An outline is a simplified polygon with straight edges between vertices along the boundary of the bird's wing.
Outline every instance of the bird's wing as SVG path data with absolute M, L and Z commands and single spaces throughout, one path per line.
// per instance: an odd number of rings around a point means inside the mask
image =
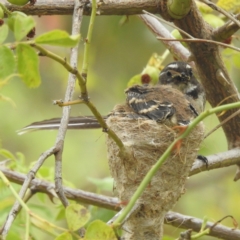
M 172 116 L 175 112 L 175 108 L 174 108 L 172 103 L 168 101 L 161 101 L 161 99 L 159 99 L 159 95 L 155 94 L 160 94 L 156 88 L 150 88 L 142 86 L 136 85 L 126 90 L 125 92 L 127 95 L 127 102 L 130 107 L 137 113 L 141 115 L 147 116 L 150 119 L 154 120 L 158 122 L 161 122 Z

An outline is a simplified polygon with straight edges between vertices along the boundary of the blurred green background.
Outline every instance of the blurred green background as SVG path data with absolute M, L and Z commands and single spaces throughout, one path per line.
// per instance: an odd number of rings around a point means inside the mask
M 106 114 L 112 109 L 114 105 L 125 101 L 124 89 L 132 76 L 141 72 L 154 52 L 160 54 L 164 52 L 165 48 L 146 27 L 137 16 L 127 17 L 125 24 L 120 24 L 126 17 L 111 16 L 107 17 L 102 16 L 96 18 L 92 43 L 91 47 L 90 66 L 88 77 L 88 88 L 91 99 L 101 113 Z M 16 131 L 32 122 L 55 117 L 61 117 L 62 109 L 52 104 L 52 100 L 64 98 L 68 74 L 60 65 L 42 56 L 40 64 L 42 83 L 38 89 L 28 89 L 19 78 L 14 78 L 0 90 L 0 94 L 10 97 L 16 104 L 16 109 L 8 102 L 0 101 L 0 138 L 2 142 L 2 147 L 14 153 L 21 152 L 25 155 L 27 165 L 31 165 L 45 151 L 54 145 L 57 131 L 40 131 L 18 136 Z M 179 201 L 173 210 L 180 213 L 200 218 L 208 216 L 210 221 L 216 221 L 226 215 L 233 215 L 240 223 L 240 214 L 239 205 L 240 201 L 239 182 L 233 182 L 236 166 L 202 173 L 192 177 L 188 180 L 186 193 Z M 103 179 L 110 176 L 106 157 L 105 134 L 100 130 L 89 130 L 77 131 L 69 130 L 66 137 L 63 158 L 63 173 L 64 179 L 74 184 L 77 188 L 98 193 L 100 189 L 88 179 L 91 178 Z M 62 29 L 71 32 L 71 17 L 63 16 L 43 16 L 35 18 L 37 22 L 36 35 L 54 29 Z M 201 154 L 206 155 L 226 151 L 227 147 L 225 138 L 220 128 L 202 143 Z M 89 17 L 84 17 L 81 32 L 82 38 L 79 55 L 79 69 L 81 69 L 83 50 L 88 24 Z M 82 105 L 74 105 L 72 109 L 72 116 L 80 116 L 90 115 L 89 109 Z M 216 117 L 212 116 L 205 120 L 206 132 L 212 129 L 217 123 Z M 166 225 L 166 234 L 176 238 L 181 230 Z M 69 49 L 49 48 L 63 57 L 69 58 Z M 239 86 L 239 72 L 237 68 L 231 67 L 230 71 L 234 80 Z M 54 158 L 50 157 L 43 165 L 50 169 L 54 167 Z M 233 228 L 231 220 L 225 220 L 224 224 Z M 112 186 L 109 190 L 102 193 L 112 196 Z M 39 200 L 35 197 L 29 202 L 34 205 Z M 79 94 L 79 89 L 76 85 L 75 99 Z M 169 57 L 165 62 L 165 64 L 174 60 Z M 51 207 L 52 203 L 47 200 L 47 206 Z M 52 209 L 54 213 L 53 217 L 58 214 Z

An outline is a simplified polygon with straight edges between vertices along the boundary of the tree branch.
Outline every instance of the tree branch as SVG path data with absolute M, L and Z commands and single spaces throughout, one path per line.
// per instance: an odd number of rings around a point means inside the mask
M 196 218 L 169 211 L 166 216 L 166 223 L 176 227 L 178 228 L 191 229 L 196 232 L 198 232 L 201 228 L 203 221 L 203 220 Z M 219 224 L 212 228 L 209 234 L 209 236 L 213 236 L 221 239 L 230 240 L 240 240 L 240 230 L 232 229 Z M 208 228 L 214 225 L 214 223 L 208 221 L 207 226 Z
M 170 38 L 175 39 L 170 33 L 166 27 L 164 26 L 155 18 L 146 14 L 141 14 L 143 15 L 139 15 L 139 16 L 141 19 L 152 32 L 158 37 Z M 162 41 L 162 42 L 166 47 L 177 59 L 181 59 L 183 61 L 187 62 L 189 57 L 190 57 L 190 52 L 179 42 Z
M 117 198 L 112 198 L 101 195 L 88 192 L 82 190 L 74 189 L 68 187 L 64 187 L 64 192 L 66 196 L 69 200 L 73 200 L 82 203 L 93 205 L 104 208 L 118 211 L 119 210 L 120 210 L 119 202 Z M 56 195 L 54 191 L 52 191 L 55 187 L 53 183 L 47 182 L 47 181 L 35 178 L 31 182 L 29 186 L 29 187 L 34 188 L 34 191 L 44 193 L 50 196 L 56 197 Z M 5 175 L 8 179 L 8 180 L 17 184 L 22 185 L 26 177 L 26 175 L 18 172 L 12 171 L 3 167 L 0 167 L 0 169 Z
M 63 112 L 58 133 L 56 140 L 55 146 L 60 150 L 55 153 L 55 190 L 59 197 L 63 205 L 66 207 L 68 204 L 67 198 L 66 198 L 63 190 L 62 181 L 62 154 L 64 145 L 64 141 L 67 130 L 68 123 L 71 109 L 71 107 L 69 106 L 63 108 Z M 72 35 L 77 35 L 80 31 L 82 20 L 83 9 L 80 4 L 79 1 L 75 0 L 74 13 L 73 12 L 72 27 Z M 76 75 L 74 74 L 69 73 L 67 89 L 66 90 L 64 101 L 66 102 L 71 101 L 73 97 L 76 79 Z M 79 46 L 78 45 L 71 49 L 70 60 L 70 65 L 73 67 L 77 66 L 78 58 L 78 50 Z
M 142 0 L 132 0 L 116 1 L 104 0 L 99 3 L 98 8 L 98 15 L 128 15 L 141 14 L 143 9 L 153 13 L 157 13 L 158 5 L 158 1 L 154 0 L 150 0 L 146 1 Z M 27 14 L 32 15 L 72 15 L 74 6 L 74 0 L 38 0 L 35 4 L 31 6 L 27 5 L 21 7 L 7 3 L 2 0 L 0 0 L 4 4 L 5 4 L 8 9 L 12 11 L 21 11 Z M 84 8 L 83 15 L 90 15 L 91 11 L 90 1 L 80 0 L 81 3 Z
M 212 36 L 214 40 L 219 41 L 224 41 L 232 36 L 235 32 L 239 30 L 239 26 L 234 22 L 233 22 L 230 20 L 222 26 L 218 28 L 213 31 L 213 36 Z M 240 20 L 240 14 L 239 14 L 234 17 L 239 20 Z
M 116 211 L 120 210 L 119 200 L 117 198 L 107 197 L 105 196 L 67 187 L 64 187 L 64 191 L 66 196 L 69 200 L 73 200 L 77 202 L 89 204 L 108 209 Z M 169 211 L 165 217 L 165 224 L 171 225 L 179 228 L 188 229 L 192 229 L 196 232 L 200 231 L 203 220 L 189 216 L 187 216 L 174 212 Z M 214 236 L 220 238 L 232 240 L 240 240 L 240 230 L 235 230 L 231 229 L 219 224 L 211 230 L 209 236 Z M 44 193 L 48 195 L 55 196 L 52 191 L 54 188 L 54 184 L 43 180 L 37 179 L 33 179 L 30 184 L 31 187 L 34 188 L 34 191 Z M 21 173 L 15 172 L 0 166 L 0 169 L 10 181 L 21 185 L 24 181 L 26 175 Z M 231 151 L 226 152 L 219 155 L 220 159 L 235 154 Z M 211 227 L 214 223 L 208 222 L 207 227 Z M 208 156 L 208 159 L 214 158 L 214 154 L 213 156 Z M 190 175 L 195 174 L 193 168 Z
M 206 164 L 204 162 L 200 161 L 195 161 L 190 172 L 189 176 L 191 176 L 199 173 L 205 171 L 209 171 L 215 169 L 231 166 L 236 164 L 240 163 L 240 153 L 239 149 L 233 149 L 226 152 L 218 153 L 213 155 L 207 156 L 208 162 L 208 168 L 206 168 Z
M 203 85 L 205 89 L 208 101 L 213 107 L 218 105 L 223 99 L 226 99 L 225 103 L 230 103 L 239 101 L 238 93 L 236 88 L 234 84 L 230 78 L 224 65 L 222 61 L 220 52 L 219 47 L 214 44 L 210 43 L 202 42 L 196 42 L 192 43 L 188 42 L 188 45 L 191 52 Z M 203 19 L 200 13 L 197 8 L 195 1 L 192 1 L 192 8 L 189 14 L 184 18 L 180 20 L 173 20 L 175 25 L 179 27 L 188 33 L 192 36 L 196 38 L 205 39 L 212 39 L 213 34 L 213 30 Z M 229 149 L 237 147 L 240 145 L 240 116 L 238 115 L 229 121 L 222 126 L 228 141 Z M 169 20 L 171 19 L 164 10 L 166 9 L 167 0 L 164 0 L 160 2 L 161 15 L 166 19 Z M 236 111 L 236 109 L 227 111 L 224 115 L 219 116 L 220 122 L 226 118 Z
M 208 156 L 207 156 L 209 164 L 208 168 L 206 168 L 206 164 L 201 161 L 197 160 L 195 161 L 189 174 L 189 176 L 195 175 L 204 171 L 208 171 L 220 168 L 231 166 L 236 164 L 240 162 L 240 153 L 239 149 L 233 149 L 228 151 Z M 109 201 L 110 198 L 97 194 L 87 192 L 80 190 L 74 190 L 68 187 L 64 187 L 64 191 L 67 198 L 72 200 L 101 207 L 114 210 L 119 210 L 120 208 L 119 206 L 115 206 L 119 203 L 116 198 Z M 34 191 L 40 192 L 52 195 L 52 196 L 56 197 L 52 191 L 54 188 L 54 184 L 46 181 L 34 178 L 30 183 L 28 187 L 33 187 Z M 12 171 L 0 166 L 0 169 L 10 181 L 21 185 L 23 184 L 25 179 L 26 179 L 26 175 L 24 174 Z

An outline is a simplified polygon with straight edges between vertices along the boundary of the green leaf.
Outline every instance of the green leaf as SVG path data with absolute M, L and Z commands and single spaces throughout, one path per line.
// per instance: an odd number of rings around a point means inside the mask
M 10 159 L 16 161 L 17 160 L 13 154 L 9 151 L 5 149 L 0 149 L 0 155 L 1 155 L 7 159 Z
M 17 49 L 17 61 L 18 71 L 21 76 L 23 81 L 28 87 L 33 88 L 40 86 L 41 80 L 39 72 L 39 59 L 36 52 L 28 45 L 26 44 L 18 44 Z
M 89 176 L 88 180 L 92 183 L 98 187 L 98 190 L 107 191 L 111 191 L 113 186 L 113 178 L 109 177 L 103 178 L 104 179 L 94 178 L 90 178 Z
M 224 25 L 225 22 L 219 17 L 212 14 L 203 14 L 203 19 L 213 27 L 215 28 L 222 27 L 220 26 Z
M 14 35 L 16 40 L 19 41 L 25 37 L 35 26 L 35 22 L 33 18 L 31 16 L 27 16 L 17 15 L 17 16 L 14 23 Z
M 113 228 L 110 227 L 110 226 L 103 222 L 99 220 L 96 220 L 92 222 L 87 229 L 86 232 L 84 239 L 85 240 L 94 240 L 98 239 L 111 240 L 117 240 L 117 238 L 114 232 Z
M 18 234 L 20 233 L 12 230 L 11 229 L 7 236 L 6 240 L 13 240 L 11 239 L 18 240 L 22 240 L 21 234 Z
M 127 84 L 127 87 L 130 87 L 137 84 L 141 85 L 141 74 L 136 74 L 138 75 L 135 75 L 131 78 Z
M 34 19 L 30 16 L 28 16 L 22 12 L 16 11 L 14 12 L 12 12 L 8 17 L 7 23 L 9 27 L 14 33 L 14 35 L 17 41 L 19 41 L 23 38 L 35 27 L 35 23 Z
M 11 50 L 5 46 L 0 46 L 0 79 L 4 79 L 14 72 L 15 68 L 15 59 L 13 54 Z
M 4 42 L 6 39 L 8 35 L 8 26 L 5 24 L 1 26 L 0 29 L 0 44 Z
M 56 217 L 56 220 L 60 220 L 65 219 L 65 209 L 62 205 L 58 207 L 60 207 L 60 208 L 58 213 Z
M 69 232 L 65 232 L 63 233 L 56 238 L 54 239 L 57 240 L 72 240 L 72 236 Z
M 240 1 L 238 0 L 220 0 L 217 2 L 217 6 L 218 6 L 224 9 L 225 11 L 233 13 L 238 13 L 240 8 Z
M 240 54 L 239 53 L 235 53 L 233 56 L 233 62 L 235 66 L 236 67 L 240 69 Z
M 162 240 L 173 240 L 176 239 L 168 236 L 163 236 Z
M 45 44 L 57 46 L 72 47 L 73 47 L 79 42 L 80 36 L 79 34 L 72 36 L 70 36 L 67 32 L 60 30 L 54 30 L 47 33 L 45 33 L 39 36 L 35 39 L 35 42 L 39 44 Z
M 91 216 L 89 212 L 85 207 L 78 204 L 70 204 L 66 209 L 66 213 L 65 211 L 66 217 L 66 219 L 70 230 L 75 231 L 84 226 L 89 220 Z

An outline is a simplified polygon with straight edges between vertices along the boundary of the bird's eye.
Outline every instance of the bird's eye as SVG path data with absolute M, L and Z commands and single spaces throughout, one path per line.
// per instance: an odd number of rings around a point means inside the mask
M 167 71 L 167 76 L 169 77 L 173 76 L 172 75 L 170 71 Z

